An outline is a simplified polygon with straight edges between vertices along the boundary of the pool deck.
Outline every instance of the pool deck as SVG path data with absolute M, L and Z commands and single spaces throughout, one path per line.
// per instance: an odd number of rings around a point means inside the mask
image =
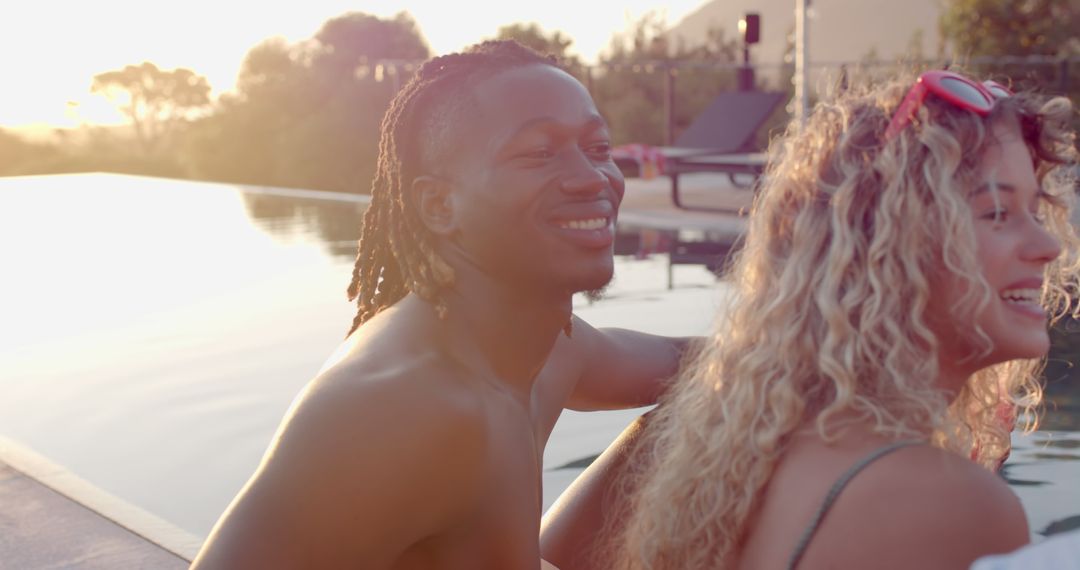
M 663 176 L 648 180 L 637 178 L 627 179 L 625 196 L 620 207 L 619 222 L 621 226 L 653 229 L 662 231 L 695 230 L 721 234 L 733 239 L 744 232 L 746 227 L 746 216 L 739 213 L 748 211 L 754 195 L 750 189 L 736 187 L 730 183 L 727 176 L 709 173 L 682 176 L 680 180 L 680 193 L 684 204 L 712 209 L 712 211 L 676 208 L 672 199 L 671 184 L 668 178 Z
M 0 440 L 0 568 L 24 569 L 53 568 L 105 569 L 150 568 L 164 570 L 188 568 L 198 543 L 182 531 L 107 494 L 33 452 L 7 440 Z
M 119 569 L 130 568 L 179 569 L 188 567 L 199 546 L 197 539 L 89 484 L 31 451 L 0 437 L 0 568 L 98 568 Z M 629 179 L 620 215 L 620 224 L 626 227 L 664 231 L 693 230 L 736 236 L 745 230 L 745 218 L 733 212 L 748 207 L 752 198 L 751 190 L 733 187 L 722 175 L 685 176 L 681 182 L 686 203 L 730 210 L 728 214 L 677 209 L 672 202 L 669 181 L 665 176 L 650 180 Z

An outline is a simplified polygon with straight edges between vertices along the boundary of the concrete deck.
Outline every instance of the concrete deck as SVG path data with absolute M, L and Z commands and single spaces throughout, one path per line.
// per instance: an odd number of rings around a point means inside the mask
M 13 569 L 50 568 L 122 569 L 127 568 L 181 569 L 189 566 L 187 561 L 18 471 L 4 464 L 0 464 L 0 544 L 0 567 Z
M 753 199 L 753 190 L 733 186 L 727 176 L 713 173 L 685 174 L 680 176 L 680 191 L 684 204 L 700 207 L 725 210 L 727 212 L 705 211 L 677 208 L 672 200 L 670 180 L 665 176 L 647 180 L 636 178 L 627 179 L 625 195 L 620 210 L 619 225 L 628 228 L 645 228 L 668 231 L 691 230 L 708 232 L 729 238 L 740 236 L 746 230 L 746 217 L 738 213 L 748 211 Z
M 182 531 L 107 494 L 30 451 L 4 439 L 0 439 L 0 569 L 144 569 L 167 570 L 188 568 L 198 542 Z

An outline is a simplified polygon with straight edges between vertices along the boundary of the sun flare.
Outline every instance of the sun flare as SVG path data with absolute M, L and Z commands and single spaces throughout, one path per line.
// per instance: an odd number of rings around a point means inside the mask
M 94 74 L 150 61 L 165 70 L 184 66 L 207 78 L 216 95 L 232 87 L 246 52 L 266 38 L 280 36 L 293 43 L 310 38 L 326 20 L 354 10 L 385 18 L 403 11 L 411 13 L 435 54 L 446 53 L 494 36 L 500 26 L 534 21 L 547 31 L 560 31 L 574 39 L 573 50 L 590 62 L 609 44 L 612 34 L 623 31 L 630 22 L 648 12 L 662 13 L 673 23 L 705 2 L 701 0 L 674 0 L 666 2 L 626 1 L 613 10 L 610 5 L 556 0 L 541 5 L 495 4 L 473 0 L 451 3 L 434 0 L 396 0 L 358 3 L 339 0 L 314 0 L 303 5 L 216 2 L 196 0 L 164 17 L 155 5 L 127 0 L 107 0 L 91 3 L 46 1 L 26 4 L 0 18 L 0 53 L 22 55 L 5 58 L 5 84 L 11 87 L 0 98 L 0 127 L 76 127 L 89 124 L 119 124 L 125 120 L 107 100 L 88 91 Z

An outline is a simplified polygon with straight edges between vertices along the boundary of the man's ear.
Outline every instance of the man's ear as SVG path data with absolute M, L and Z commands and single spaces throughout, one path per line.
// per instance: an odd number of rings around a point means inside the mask
M 417 177 L 413 180 L 411 189 L 420 219 L 429 230 L 437 235 L 444 236 L 453 232 L 456 227 L 453 205 L 452 184 L 445 180 L 437 177 L 425 175 Z

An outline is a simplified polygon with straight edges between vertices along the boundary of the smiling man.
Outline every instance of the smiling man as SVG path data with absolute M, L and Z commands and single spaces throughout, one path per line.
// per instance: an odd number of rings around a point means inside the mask
M 603 287 L 612 278 L 614 226 L 625 183 L 610 157 L 610 132 L 585 88 L 551 61 L 513 42 L 487 42 L 469 50 L 428 61 L 394 99 L 383 123 L 378 168 L 349 296 L 357 299 L 358 311 L 348 338 L 295 402 L 259 468 L 217 524 L 194 566 L 201 568 L 465 568 L 530 569 L 540 567 L 538 536 L 542 505 L 541 472 L 544 446 L 562 409 L 610 409 L 651 404 L 676 369 L 685 341 L 614 329 L 597 330 L 572 315 L 572 295 Z

